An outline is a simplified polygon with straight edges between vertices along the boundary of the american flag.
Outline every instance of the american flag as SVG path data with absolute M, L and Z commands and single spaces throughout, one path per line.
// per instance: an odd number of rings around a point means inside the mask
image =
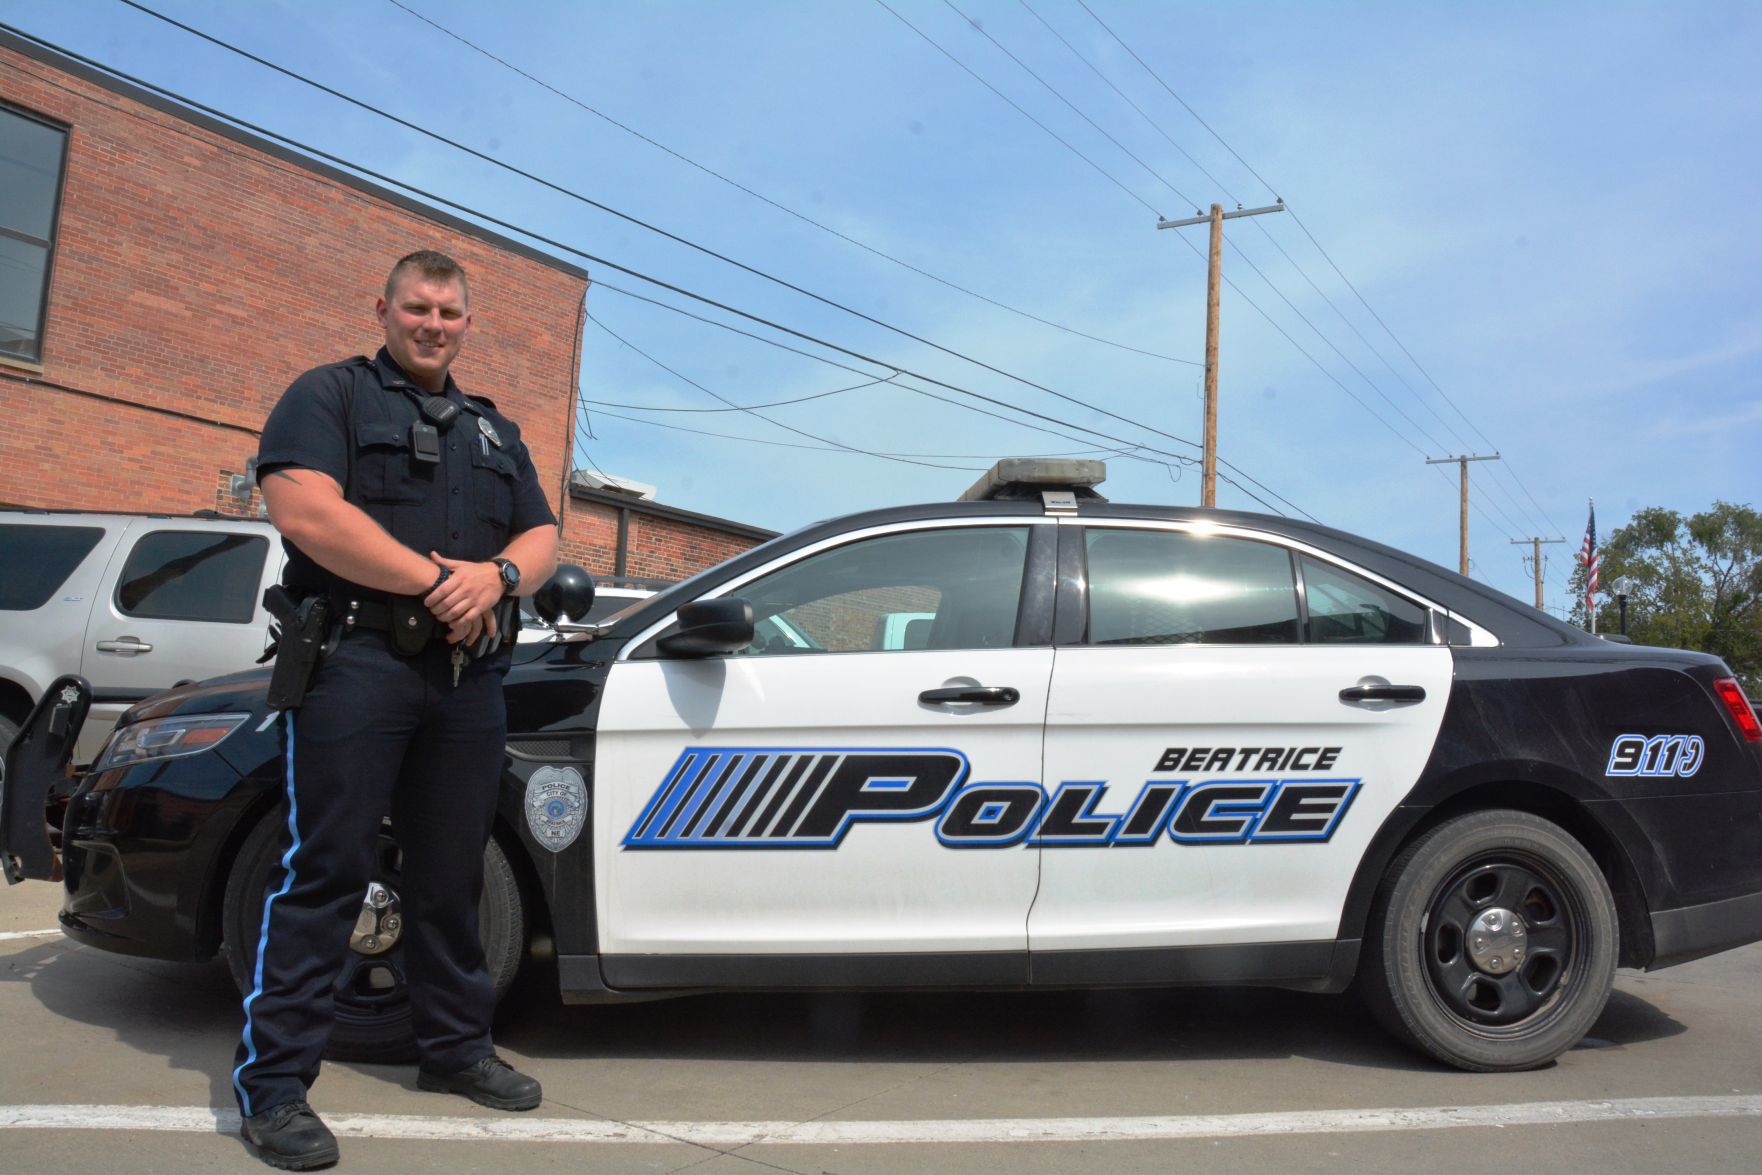
M 1590 505 L 1588 522 L 1582 546 L 1577 559 L 1587 569 L 1585 595 L 1587 615 L 1594 615 L 1594 596 L 1598 587 L 1598 575 L 1600 560 L 1597 547 L 1594 506 L 1594 499 Z

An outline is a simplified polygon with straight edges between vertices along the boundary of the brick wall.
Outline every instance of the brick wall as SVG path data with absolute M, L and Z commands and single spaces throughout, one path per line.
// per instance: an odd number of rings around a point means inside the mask
M 729 530 L 718 529 L 712 520 L 695 521 L 644 512 L 640 503 L 629 506 L 625 577 L 679 580 L 755 546 L 769 534 L 737 525 Z M 561 561 L 578 563 L 596 576 L 609 577 L 616 574 L 620 506 L 573 495 L 567 507 L 560 547 Z
M 310 366 L 377 349 L 382 339 L 372 308 L 395 258 L 415 248 L 437 248 L 456 257 L 470 274 L 474 325 L 454 372 L 465 391 L 489 396 L 520 425 L 553 506 L 558 505 L 570 435 L 584 279 L 46 64 L 0 46 L 0 99 L 71 127 L 40 372 L 0 360 L 0 410 L 8 424 L 0 448 L 0 505 L 177 512 L 225 506 L 225 472 L 238 471 L 256 450 L 256 430 L 289 380 Z

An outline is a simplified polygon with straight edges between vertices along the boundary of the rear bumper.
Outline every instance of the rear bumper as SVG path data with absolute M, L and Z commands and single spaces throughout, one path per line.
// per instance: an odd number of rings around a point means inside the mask
M 1653 959 L 1645 970 L 1657 970 L 1762 940 L 1762 892 L 1703 904 L 1653 912 L 1650 919 L 1654 945 Z

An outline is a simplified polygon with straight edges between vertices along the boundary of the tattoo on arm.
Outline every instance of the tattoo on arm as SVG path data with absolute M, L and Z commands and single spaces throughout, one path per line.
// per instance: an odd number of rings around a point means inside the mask
M 268 476 L 275 477 L 284 478 L 296 484 L 303 484 L 287 470 L 283 469 L 278 469 L 271 472 Z

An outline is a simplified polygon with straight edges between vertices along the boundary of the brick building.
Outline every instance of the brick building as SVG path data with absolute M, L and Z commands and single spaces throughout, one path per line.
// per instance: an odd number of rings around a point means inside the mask
M 97 72 L 21 38 L 0 31 L 0 172 L 0 266 L 0 415 L 8 422 L 0 444 L 0 506 L 116 511 L 248 513 L 257 509 L 242 475 L 271 404 L 295 375 L 316 363 L 376 350 L 381 341 L 373 302 L 391 262 L 414 248 L 435 248 L 457 257 L 471 276 L 474 325 L 455 373 L 465 390 L 490 396 L 519 423 L 563 528 L 564 552 L 597 574 L 676 578 L 752 545 L 771 532 L 578 487 L 565 503 L 588 273 L 571 264 Z

